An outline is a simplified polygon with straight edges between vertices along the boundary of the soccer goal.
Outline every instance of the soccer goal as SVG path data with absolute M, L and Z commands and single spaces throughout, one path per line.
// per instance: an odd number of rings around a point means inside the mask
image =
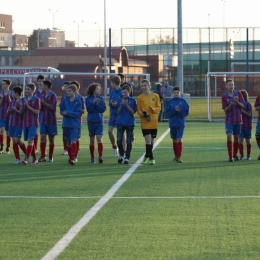
M 110 92 L 111 86 L 110 78 L 119 74 L 113 73 L 89 73 L 67 72 L 58 72 L 54 74 L 53 72 L 44 72 L 45 78 L 51 80 L 52 84 L 52 89 L 56 94 L 58 96 L 62 96 L 63 92 L 62 87 L 64 82 L 69 81 L 78 81 L 80 84 L 80 93 L 82 96 L 86 96 L 86 90 L 89 85 L 94 82 L 99 83 L 102 87 L 103 92 L 102 95 L 106 98 L 108 97 Z M 133 96 L 137 96 L 142 93 L 141 88 L 141 82 L 144 78 L 150 80 L 150 74 L 138 73 L 124 73 L 125 77 L 125 81 L 130 84 L 131 84 L 133 92 Z M 23 84 L 23 90 L 24 90 L 26 83 L 32 82 L 36 84 L 38 74 L 40 73 L 35 72 L 24 73 Z
M 221 100 L 221 96 L 225 93 L 226 89 L 225 86 L 225 82 L 227 78 L 232 78 L 234 81 L 235 89 L 240 91 L 241 90 L 246 90 L 251 98 L 257 96 L 260 92 L 260 70 L 253 72 L 244 72 L 246 71 L 240 72 L 235 71 L 227 72 L 208 72 L 206 75 L 206 89 L 208 117 L 208 121 L 219 120 L 224 119 L 224 113 L 222 107 Z

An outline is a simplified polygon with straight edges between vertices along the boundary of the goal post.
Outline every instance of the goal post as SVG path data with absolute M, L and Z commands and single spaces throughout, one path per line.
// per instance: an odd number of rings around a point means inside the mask
M 103 90 L 104 98 L 106 99 L 109 93 L 107 86 L 110 86 L 110 77 L 118 75 L 117 73 L 94 73 L 90 72 L 86 73 L 76 72 L 58 72 L 54 74 L 53 72 L 44 72 L 46 79 L 50 79 L 53 85 L 53 89 L 57 96 L 61 96 L 62 92 L 61 87 L 65 81 L 78 81 L 81 86 L 81 94 L 85 93 L 85 91 L 89 84 L 94 82 L 98 82 L 104 88 Z M 140 87 L 140 83 L 142 79 L 146 79 L 150 80 L 150 73 L 124 73 L 126 81 L 132 85 L 133 95 L 137 94 L 141 91 Z M 26 83 L 31 82 L 36 82 L 36 78 L 41 73 L 37 72 L 30 72 L 24 74 L 23 81 L 23 91 L 24 91 Z M 109 84 L 105 84 L 105 79 L 106 81 Z
M 231 72 L 208 72 L 206 75 L 206 87 L 205 85 L 207 99 L 207 103 L 208 121 L 219 120 L 223 120 L 225 116 L 221 107 L 221 97 L 224 93 L 226 91 L 225 86 L 225 82 L 227 78 L 232 78 L 234 81 L 235 89 L 239 91 L 243 89 L 247 90 L 250 97 L 254 97 L 260 94 L 260 71 L 250 72 L 244 72 L 246 71 L 238 72 L 233 71 Z

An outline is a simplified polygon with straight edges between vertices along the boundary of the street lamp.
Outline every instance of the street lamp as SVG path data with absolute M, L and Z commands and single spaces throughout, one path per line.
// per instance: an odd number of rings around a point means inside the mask
M 99 48 L 100 46 L 100 27 L 98 23 L 96 22 L 94 23 L 98 26 L 99 30 Z
M 83 20 L 80 22 L 72 21 L 77 24 L 78 28 L 78 48 L 79 46 L 79 28 L 80 24 L 84 22 Z
M 42 29 L 40 28 L 38 29 L 37 40 L 37 47 L 38 49 L 40 44 L 39 43 L 39 34 Z
M 55 28 L 54 25 L 54 17 L 56 12 L 58 12 L 58 10 L 54 11 L 53 11 L 50 9 L 48 10 L 52 13 L 53 17 L 53 30 Z

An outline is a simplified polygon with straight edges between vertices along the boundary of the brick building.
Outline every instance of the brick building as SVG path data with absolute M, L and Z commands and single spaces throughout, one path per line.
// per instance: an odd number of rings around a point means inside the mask
M 7 46 L 11 47 L 12 45 L 12 15 L 0 14 L 0 47 Z

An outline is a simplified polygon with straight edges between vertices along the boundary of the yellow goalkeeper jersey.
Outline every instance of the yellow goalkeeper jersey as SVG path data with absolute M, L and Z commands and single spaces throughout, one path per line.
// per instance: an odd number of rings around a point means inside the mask
M 138 96 L 137 101 L 137 112 L 140 118 L 141 125 L 141 129 L 157 129 L 158 127 L 158 113 L 160 112 L 161 108 L 161 104 L 160 99 L 157 93 L 152 92 L 148 95 L 144 94 L 144 93 Z M 142 111 L 146 111 L 148 115 L 149 113 L 150 118 L 150 122 L 147 121 L 143 116 L 143 115 Z M 148 107 L 151 107 L 155 110 L 153 111 Z

